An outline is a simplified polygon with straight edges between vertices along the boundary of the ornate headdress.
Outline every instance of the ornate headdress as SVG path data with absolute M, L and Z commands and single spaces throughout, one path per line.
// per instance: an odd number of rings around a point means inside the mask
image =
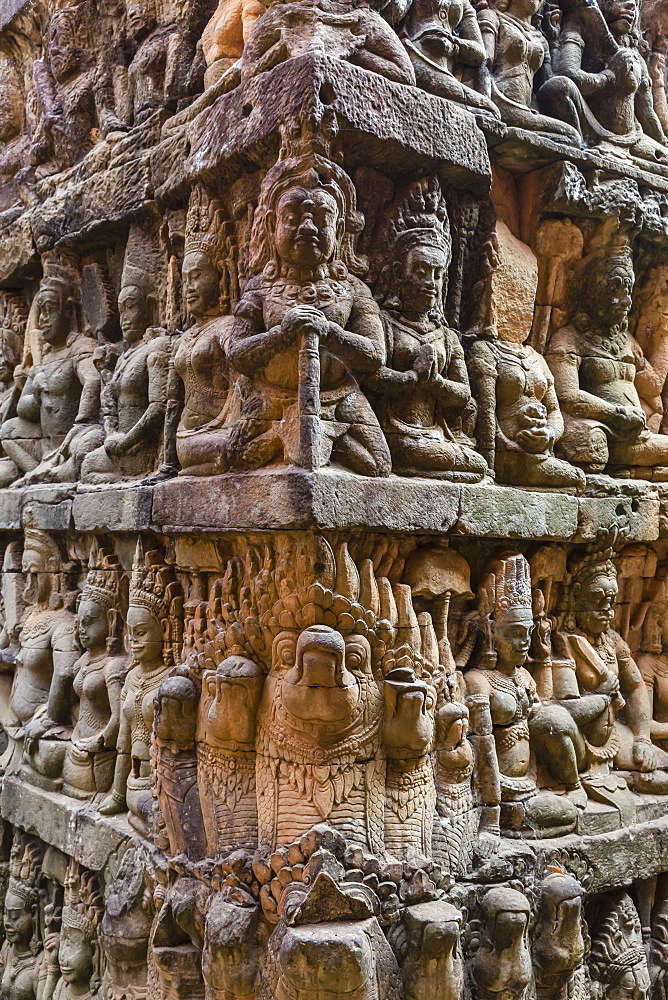
M 507 553 L 494 561 L 478 592 L 479 608 L 484 616 L 497 622 L 508 622 L 533 620 L 531 580 L 530 567 L 525 557 L 518 553 Z
M 234 225 L 228 218 L 220 201 L 211 197 L 206 189 L 200 182 L 192 188 L 187 215 L 184 255 L 193 252 L 203 252 L 221 274 L 221 307 L 224 313 L 237 301 L 239 296 L 238 255 L 236 243 Z
M 388 237 L 394 248 L 394 254 L 397 259 L 402 258 L 414 246 L 425 243 L 440 249 L 450 258 L 452 248 L 452 241 L 446 203 L 442 193 L 439 180 L 435 177 L 421 179 L 411 184 L 407 194 L 388 227 Z
M 129 601 L 130 606 L 146 607 L 161 624 L 167 619 L 169 626 L 169 634 L 165 644 L 163 653 L 165 665 L 171 665 L 178 660 L 181 651 L 183 626 L 182 617 L 183 598 L 181 588 L 172 568 L 164 563 L 163 553 L 158 548 L 145 552 L 140 538 L 137 545 L 133 567 Z
M 38 551 L 46 557 L 47 572 L 60 572 L 63 568 L 63 561 L 61 552 L 56 539 L 42 529 L 25 526 L 24 531 L 24 537 L 23 552 L 30 551 Z
M 111 610 L 117 608 L 120 592 L 120 580 L 121 570 L 118 560 L 115 555 L 107 552 L 95 542 L 89 558 L 89 569 L 86 580 L 80 599 L 94 601 L 106 610 Z
M 606 915 L 600 915 L 599 920 L 589 922 L 591 926 L 599 929 L 592 943 L 590 961 L 590 969 L 593 981 L 600 983 L 614 983 L 628 970 L 647 963 L 645 950 L 643 946 L 640 919 L 630 896 L 623 892 L 611 898 L 606 897 L 606 904 L 610 907 Z
M 121 280 L 121 290 L 126 287 L 134 286 L 140 290 L 147 299 L 156 300 L 157 296 L 157 285 L 161 274 L 163 262 L 156 242 L 149 233 L 137 225 L 131 225 L 126 245 Z
M 72 860 L 68 869 L 64 886 L 65 892 L 62 913 L 62 922 L 63 926 L 80 930 L 88 941 L 92 942 L 97 940 L 98 929 L 101 923 L 103 908 L 102 896 L 96 876 L 92 873 L 83 871 L 76 861 Z
M 30 907 L 36 906 L 39 898 L 37 884 L 41 869 L 42 856 L 37 844 L 20 835 L 15 835 L 10 857 L 8 891 L 19 897 Z
M 38 293 L 45 291 L 56 291 L 63 298 L 71 298 L 78 302 L 79 280 L 78 274 L 71 268 L 54 262 L 49 262 L 45 268 L 45 273 L 40 283 Z

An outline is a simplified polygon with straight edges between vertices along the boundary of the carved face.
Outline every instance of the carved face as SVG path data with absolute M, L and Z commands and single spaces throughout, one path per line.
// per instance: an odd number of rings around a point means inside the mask
M 0 110 L 0 142 L 10 142 L 20 134 L 22 130 L 24 113 L 24 104 L 17 73 L 14 64 L 4 53 L 0 53 Z
M 619 980 L 609 986 L 605 994 L 606 1000 L 647 1000 L 649 993 L 650 983 L 649 974 L 646 966 L 642 964 L 626 970 Z
M 338 723 L 345 724 L 358 702 L 359 690 L 356 678 L 345 666 L 343 654 L 327 645 L 313 642 L 301 652 L 295 665 L 285 676 L 282 686 L 282 700 L 292 715 L 306 722 L 326 724 Z
M 384 740 L 389 753 L 396 757 L 407 751 L 411 753 L 422 753 L 428 748 L 433 738 L 435 695 L 434 689 L 423 680 L 416 678 L 412 671 L 395 670 L 389 672 L 384 682 L 385 714 Z
M 48 600 L 54 581 L 54 574 L 49 571 L 49 562 L 47 554 L 36 545 L 25 547 L 22 558 L 22 570 L 26 577 L 26 581 L 23 593 L 23 599 L 27 605 L 42 603 Z
M 604 634 L 610 628 L 614 614 L 613 608 L 618 590 L 616 575 L 609 573 L 603 572 L 583 582 L 576 596 L 575 601 L 576 619 L 578 626 L 586 633 L 592 635 Z
M 33 933 L 33 914 L 31 909 L 23 899 L 10 888 L 6 894 L 4 915 L 5 938 L 12 944 L 25 946 L 29 944 Z
M 632 269 L 619 262 L 609 265 L 596 276 L 598 283 L 597 310 L 601 319 L 613 325 L 619 325 L 627 319 L 632 303 L 632 293 L 634 285 L 634 275 Z
M 196 705 L 194 700 L 190 699 L 159 695 L 155 719 L 155 731 L 158 738 L 165 740 L 172 740 L 182 744 L 192 743 L 195 734 L 196 720 Z
M 329 261 L 334 255 L 341 229 L 338 207 L 333 197 L 324 190 L 296 187 L 282 194 L 277 206 L 275 225 L 275 244 L 277 255 L 282 262 L 299 267 L 312 268 Z
M 79 640 L 84 649 L 90 651 L 104 649 L 109 632 L 108 618 L 106 609 L 96 602 L 91 600 L 82 600 L 79 604 L 77 615 L 77 624 Z
M 499 666 L 520 666 L 525 662 L 529 652 L 534 624 L 532 620 L 528 618 L 523 621 L 499 621 L 493 623 L 493 634 L 494 644 L 497 654 L 497 662 Z
M 208 256 L 200 251 L 191 251 L 185 255 L 182 268 L 183 294 L 183 299 L 189 314 L 196 319 L 216 313 L 220 295 L 219 274 Z
M 127 625 L 130 649 L 134 660 L 143 665 L 152 666 L 162 659 L 163 645 L 163 631 L 160 623 L 148 608 L 130 605 L 127 617 Z
M 63 298 L 54 289 L 44 289 L 38 293 L 37 302 L 37 325 L 44 339 L 51 345 L 59 345 L 64 343 L 68 334 L 68 317 Z
M 49 45 L 50 61 L 53 74 L 59 82 L 74 74 L 79 69 L 79 61 L 75 43 L 76 39 L 76 30 L 73 13 L 63 11 L 53 17 L 49 29 Z
M 426 313 L 435 307 L 443 292 L 443 283 L 447 272 L 448 260 L 443 250 L 437 247 L 423 245 L 411 248 L 403 264 L 400 295 L 404 311 L 414 313 Z
M 378 1000 L 375 970 L 375 957 L 363 923 L 350 922 L 342 923 L 331 922 L 289 928 L 282 941 L 279 951 L 281 978 L 276 995 L 281 1000 L 304 999 L 314 997 L 324 1000 L 339 1000 Z
M 527 930 L 529 916 L 528 912 L 519 909 L 515 910 L 498 910 L 494 915 L 490 931 L 490 935 L 496 950 L 501 951 L 513 946 L 522 938 Z
M 87 939 L 82 930 L 64 925 L 61 930 L 58 957 L 58 961 L 63 979 L 69 984 L 80 984 L 87 987 L 94 972 L 94 955 L 92 943 Z
M 637 14 L 637 9 L 636 0 L 599 0 L 599 5 L 607 22 L 619 33 L 626 33 L 630 31 L 635 22 Z
M 235 674 L 225 671 L 225 663 L 215 671 L 206 671 L 203 678 L 201 707 L 201 720 L 198 738 L 202 740 L 213 740 L 220 743 L 251 744 L 255 737 L 257 709 L 264 684 L 264 677 L 258 673 Z
M 148 325 L 148 304 L 146 296 L 137 286 L 127 285 L 122 288 L 118 300 L 119 317 L 121 329 L 126 342 L 134 343 L 142 337 Z

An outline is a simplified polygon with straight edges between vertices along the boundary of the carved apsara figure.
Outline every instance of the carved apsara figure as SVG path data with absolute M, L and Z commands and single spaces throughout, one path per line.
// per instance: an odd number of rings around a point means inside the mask
M 651 161 L 667 162 L 668 156 L 667 139 L 653 105 L 651 79 L 646 61 L 640 50 L 639 5 L 635 0 L 598 0 L 597 4 L 571 4 L 565 12 L 558 40 L 552 56 L 555 71 L 573 80 L 587 103 L 590 114 L 569 119 L 572 125 L 583 124 L 590 142 L 605 142 L 607 152 L 616 147 Z
M 77 718 L 63 764 L 64 789 L 69 794 L 81 799 L 109 790 L 112 784 L 116 755 L 116 744 L 120 721 L 121 690 L 128 667 L 128 659 L 121 647 L 122 620 L 120 567 L 114 557 L 97 548 L 91 552 L 91 566 L 77 607 L 77 634 L 84 652 L 74 665 L 74 692 L 79 700 Z
M 471 430 L 476 415 L 471 394 L 463 350 L 456 332 L 448 327 L 443 314 L 452 246 L 447 208 L 437 179 L 424 179 L 413 184 L 388 226 L 389 261 L 385 255 L 376 293 L 381 300 L 387 345 L 387 362 L 364 382 L 378 398 L 376 409 L 392 455 L 394 473 L 476 482 L 488 471 L 484 459 L 473 451 L 472 442 L 465 429 Z
M 554 456 L 555 447 L 564 433 L 564 421 L 560 410 L 552 374 L 544 358 L 527 342 L 530 332 L 538 276 L 535 257 L 529 248 L 518 240 L 502 222 L 497 221 L 492 243 L 495 265 L 492 275 L 492 302 L 489 315 L 482 323 L 484 333 L 470 348 L 468 361 L 471 379 L 478 405 L 476 436 L 478 447 L 501 483 L 581 491 L 586 483 L 583 471 Z
M 584 103 L 573 81 L 566 77 L 553 76 L 550 49 L 544 34 L 535 25 L 535 18 L 541 7 L 541 0 L 493 0 L 477 13 L 491 79 L 491 96 L 506 124 L 518 128 L 548 133 L 570 141 L 580 142 L 579 130 L 568 123 L 573 114 L 559 115 L 562 105 L 575 105 L 577 109 Z
M 41 340 L 17 404 L 17 415 L 4 422 L 0 430 L 0 438 L 5 453 L 25 475 L 18 483 L 47 481 L 68 482 L 76 481 L 85 455 L 102 442 L 103 432 L 98 423 L 99 413 L 100 376 L 92 360 L 95 342 L 81 332 L 77 281 L 73 271 L 51 264 L 50 272 L 42 279 L 37 296 L 37 330 Z
M 96 876 L 92 873 L 83 871 L 76 862 L 72 860 L 65 882 L 65 901 L 62 911 L 62 923 L 58 952 L 58 961 L 61 977 L 56 986 L 52 1000 L 94 1000 L 99 996 L 98 989 L 100 985 L 102 966 L 102 958 L 99 934 L 103 908 L 102 897 Z
M 41 856 L 37 845 L 16 834 L 10 861 L 10 876 L 5 899 L 4 916 L 5 939 L 0 950 L 0 992 L 10 1000 L 47 1000 L 52 997 L 58 974 L 57 962 L 52 960 L 53 946 L 58 947 L 58 939 L 49 939 L 49 952 L 45 951 L 40 931 L 39 907 L 40 903 L 38 880 L 40 873 Z
M 499 112 L 490 97 L 476 89 L 479 82 L 476 78 L 485 59 L 485 49 L 474 9 L 469 0 L 440 0 L 435 4 L 427 0 L 413 0 L 412 4 L 403 0 L 393 0 L 388 11 L 390 18 L 396 23 L 413 67 L 418 86 L 427 91 L 493 117 L 498 117 Z M 461 78 L 468 76 L 474 78 L 463 83 Z
M 34 771 L 49 780 L 58 780 L 61 774 L 67 739 L 72 732 L 74 700 L 73 687 L 74 666 L 81 653 L 76 634 L 76 617 L 65 601 L 62 575 L 66 570 L 66 560 L 55 538 L 38 529 L 25 528 L 22 568 L 26 576 L 25 600 L 29 610 L 21 631 L 19 652 L 11 696 L 11 708 L 16 720 L 16 726 L 10 733 L 10 737 L 19 747 L 23 743 L 24 756 Z
M 132 662 L 121 693 L 121 719 L 117 745 L 117 758 L 112 789 L 100 807 L 100 812 L 107 815 L 128 809 L 130 823 L 144 836 L 148 835 L 153 819 L 153 798 L 151 786 L 151 738 L 155 710 L 154 699 L 160 685 L 181 654 L 182 600 L 178 583 L 158 550 L 144 552 L 141 541 L 137 545 L 130 590 L 127 626 Z
M 30 138 L 27 127 L 26 104 L 20 73 L 20 57 L 8 50 L 0 48 L 0 212 L 12 209 L 18 202 L 25 201 L 25 184 L 30 178 L 29 156 Z
M 153 0 L 126 0 L 126 47 L 130 50 L 131 56 L 126 73 L 122 118 L 129 125 L 142 125 L 158 112 L 174 112 L 194 93 L 201 89 L 203 71 L 202 58 L 196 55 L 196 25 L 201 15 L 198 9 L 187 6 L 175 9 L 175 16 L 166 23 L 160 23 L 159 11 L 165 9 Z
M 376 417 L 359 388 L 358 377 L 376 371 L 384 361 L 384 335 L 378 308 L 365 284 L 353 273 L 362 269 L 355 251 L 355 235 L 363 226 L 351 180 L 336 163 L 310 148 L 309 138 L 289 157 L 285 148 L 280 161 L 265 174 L 251 237 L 253 277 L 246 283 L 228 338 L 228 360 L 243 376 L 236 382 L 236 398 L 229 414 L 231 466 L 249 470 L 283 461 L 314 469 L 334 461 L 361 475 L 386 476 L 390 470 L 390 456 Z
M 212 475 L 228 469 L 227 432 L 222 426 L 230 381 L 225 349 L 231 318 L 225 315 L 230 306 L 230 245 L 220 204 L 209 197 L 203 186 L 197 185 L 192 191 L 188 212 L 185 251 L 182 268 L 183 300 L 191 324 L 175 343 L 169 369 L 167 414 L 165 424 L 165 447 L 161 475 L 173 473 L 179 465 L 184 475 Z
M 474 666 L 465 673 L 467 704 L 471 713 L 478 778 L 478 801 L 490 808 L 489 816 L 500 816 L 501 826 L 527 836 L 541 836 L 540 830 L 549 830 L 552 836 L 570 832 L 576 821 L 575 806 L 565 797 L 538 790 L 530 770 L 532 742 L 541 744 L 550 760 L 551 744 L 563 735 L 564 721 L 551 706 L 540 706 L 533 679 L 525 667 L 534 628 L 529 565 L 522 555 L 509 553 L 494 562 L 479 591 L 479 606 L 488 631 L 488 646 Z M 572 782 L 572 788 L 578 787 L 577 773 Z M 567 717 L 567 729 L 573 728 Z
M 557 445 L 557 453 L 591 471 L 599 471 L 609 465 L 611 469 L 631 470 L 632 475 L 662 479 L 668 475 L 664 467 L 668 465 L 668 436 L 650 432 L 646 427 L 646 419 L 634 381 L 647 363 L 638 345 L 627 328 L 634 280 L 632 257 L 628 244 L 617 245 L 613 243 L 587 257 L 581 277 L 582 309 L 569 324 L 555 331 L 548 342 L 545 355 L 553 375 L 557 394 L 564 416 L 566 431 Z
M 33 75 L 41 115 L 32 141 L 31 162 L 45 172 L 68 169 L 93 148 L 96 133 L 105 136 L 117 130 L 124 131 L 126 127 L 115 113 L 112 89 L 104 84 L 97 70 L 86 23 L 87 8 L 79 4 L 65 4 L 54 11 L 49 22 L 46 56 L 34 62 Z
M 165 825 L 169 850 L 172 855 L 184 854 L 197 860 L 206 854 L 206 840 L 197 784 L 197 756 L 195 742 L 199 693 L 193 680 L 181 673 L 163 680 L 155 697 L 154 736 L 152 747 L 155 791 L 162 819 Z
M 560 751 L 566 770 L 579 770 L 586 793 L 600 801 L 616 804 L 623 812 L 627 793 L 624 779 L 611 773 L 613 764 L 643 773 L 652 772 L 657 766 L 659 754 L 652 746 L 650 735 L 650 708 L 643 679 L 626 643 L 611 627 L 618 588 L 616 568 L 611 558 L 612 549 L 598 548 L 584 554 L 577 554 L 571 568 L 569 587 L 569 607 L 554 638 L 555 648 L 563 661 L 571 666 L 570 697 L 567 681 L 562 681 L 560 702 L 571 714 L 578 727 L 569 737 L 570 750 Z
M 637 657 L 637 664 L 648 691 L 651 717 L 650 724 L 650 732 L 653 743 L 663 750 L 668 752 L 668 631 L 667 626 L 668 604 L 668 568 L 660 565 L 652 582 L 653 599 L 643 619 L 640 653 Z
M 80 476 L 83 482 L 101 483 L 136 477 L 154 471 L 158 454 L 159 436 L 163 426 L 166 408 L 167 378 L 171 344 L 165 331 L 157 327 L 157 296 L 154 277 L 142 267 L 125 261 L 118 304 L 120 323 L 123 334 L 123 351 L 101 395 L 101 411 L 105 433 L 104 444 L 84 459 Z

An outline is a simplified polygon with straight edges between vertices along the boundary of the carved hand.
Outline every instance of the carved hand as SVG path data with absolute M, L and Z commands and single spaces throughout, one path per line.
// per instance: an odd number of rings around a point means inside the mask
M 516 437 L 516 441 L 525 451 L 533 454 L 537 454 L 545 451 L 549 446 L 553 437 L 552 432 L 548 426 L 538 427 L 525 428 L 519 431 Z
M 432 344 L 423 344 L 420 348 L 413 365 L 413 369 L 416 374 L 418 382 L 433 382 L 438 375 L 437 366 L 437 354 Z
M 281 329 L 287 336 L 290 342 L 308 332 L 312 332 L 322 339 L 326 338 L 329 331 L 329 323 L 321 311 L 312 306 L 300 305 L 292 308 L 287 311 L 281 323 Z
M 621 435 L 630 436 L 638 434 L 644 429 L 646 420 L 644 412 L 641 409 L 633 407 L 617 407 L 616 413 L 610 419 L 610 427 Z

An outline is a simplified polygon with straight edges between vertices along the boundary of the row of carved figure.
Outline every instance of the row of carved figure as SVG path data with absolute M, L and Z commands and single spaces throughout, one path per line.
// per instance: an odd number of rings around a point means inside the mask
M 9 738 L 4 769 L 40 786 L 94 802 L 105 815 L 127 811 L 132 826 L 174 856 L 211 857 L 241 847 L 279 847 L 324 820 L 370 851 L 406 860 L 416 853 L 434 859 L 453 875 L 467 870 L 480 832 L 532 839 L 588 831 L 593 807 L 597 829 L 613 829 L 651 817 L 641 793 L 668 793 L 666 572 L 646 546 L 625 546 L 615 565 L 611 538 L 585 551 L 543 545 L 528 558 L 516 552 L 495 557 L 481 577 L 473 606 L 468 563 L 455 550 L 427 544 L 401 555 L 388 541 L 369 540 L 356 562 L 343 542 L 335 552 L 322 536 L 258 546 L 244 544 L 209 584 L 167 566 L 160 549 L 138 550 L 127 597 L 117 558 L 95 546 L 83 590 L 76 590 L 76 568 L 52 536 L 27 528 L 21 564 L 13 542 L 6 550 L 3 584 L 6 613 L 2 722 Z M 120 645 L 125 621 L 129 658 Z
M 603 0 L 587 3 L 543 3 L 537 0 L 482 0 L 476 12 L 468 0 L 439 0 L 436 4 L 419 0 L 384 0 L 380 13 L 366 2 L 353 5 L 335 0 L 310 0 L 308 5 L 285 2 L 266 5 L 259 0 L 221 0 L 207 25 L 205 5 L 128 0 L 124 19 L 112 17 L 89 1 L 59 5 L 48 19 L 34 7 L 22 12 L 5 32 L 0 55 L 3 116 L 0 122 L 0 208 L 9 209 L 17 196 L 30 204 L 35 180 L 69 167 L 93 150 L 103 167 L 108 152 L 135 124 L 157 137 L 161 123 L 178 111 L 171 128 L 213 101 L 216 96 L 291 58 L 324 51 L 400 83 L 413 85 L 516 127 L 580 145 L 604 144 L 651 161 L 668 162 L 665 41 L 650 5 L 646 14 L 646 42 L 642 37 L 640 4 L 633 0 Z M 45 52 L 39 59 L 33 54 L 42 44 Z M 204 95 L 187 107 L 206 86 Z
M 146 232 L 134 226 L 127 245 L 118 307 L 101 264 L 88 264 L 82 273 L 49 259 L 28 316 L 21 296 L 3 293 L 0 425 L 0 484 L 153 480 L 174 474 L 207 475 L 289 463 L 313 470 L 330 463 L 367 476 L 408 475 L 474 483 L 493 473 L 500 482 L 581 492 L 586 472 L 603 471 L 659 480 L 668 476 L 668 435 L 661 432 L 666 375 L 664 314 L 654 326 L 647 358 L 629 329 L 635 268 L 629 242 L 622 234 L 573 261 L 572 296 L 556 310 L 543 357 L 529 342 L 538 269 L 534 254 L 500 223 L 485 245 L 491 272 L 474 286 L 456 281 L 457 311 L 473 306 L 465 347 L 445 317 L 454 309 L 447 282 L 454 247 L 445 196 L 434 176 L 399 189 L 377 227 L 370 267 L 355 248 L 363 222 L 351 179 L 334 161 L 303 147 L 302 142 L 265 174 L 253 214 L 243 201 L 245 215 L 235 234 L 219 203 L 198 186 L 191 195 L 181 270 L 183 308 L 190 323 L 182 334 L 157 325 L 169 304 L 160 301 L 168 285 L 174 295 L 176 258 L 170 263 L 171 280 L 160 284 L 158 252 Z M 507 285 L 528 289 L 524 297 L 495 289 L 499 273 Z M 460 263 L 465 249 L 454 241 Z
M 573 996 L 612 1000 L 662 1000 L 665 996 L 668 901 L 664 876 L 653 888 L 639 883 L 628 890 L 586 897 L 581 881 L 555 864 L 544 872 L 485 886 L 473 883 L 442 886 L 430 866 L 399 866 L 366 859 L 333 829 L 318 825 L 285 849 L 283 858 L 237 853 L 211 870 L 188 871 L 140 848 L 129 848 L 115 881 L 105 887 L 103 879 L 21 831 L 15 831 L 9 864 L 3 862 L 4 943 L 0 952 L 1 988 L 8 1000 L 144 1000 L 331 1000 L 344 982 L 349 1000 L 499 1000 L 561 1000 Z M 279 913 L 266 906 L 269 874 L 281 907 Z M 640 914 L 652 922 L 652 935 L 647 945 Z

